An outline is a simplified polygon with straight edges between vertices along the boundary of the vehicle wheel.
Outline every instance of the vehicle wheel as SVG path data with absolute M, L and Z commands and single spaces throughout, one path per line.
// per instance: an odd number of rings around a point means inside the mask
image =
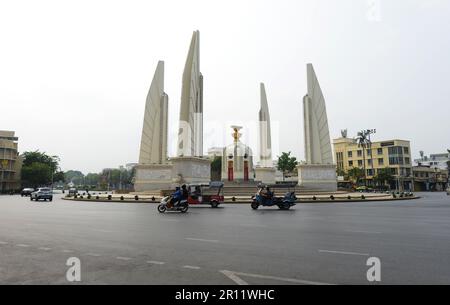
M 186 213 L 188 211 L 189 207 L 189 205 L 186 205 L 184 206 L 180 209 L 181 213 Z
M 257 210 L 259 206 L 259 204 L 257 202 L 253 201 L 251 205 L 251 208 L 255 210 Z
M 48 201 L 46 200 L 48 199 L 44 198 L 44 202 Z
M 159 213 L 163 213 L 166 212 L 167 209 L 165 205 L 160 205 L 162 204 L 158 205 L 158 209 L 157 207 Z
M 216 208 L 220 205 L 219 204 L 218 202 L 214 200 L 214 201 L 211 202 L 211 206 L 212 208 Z
M 30 195 L 30 201 L 33 201 L 33 199 Z
M 50 198 L 49 201 L 52 202 L 52 199 L 54 198 Z

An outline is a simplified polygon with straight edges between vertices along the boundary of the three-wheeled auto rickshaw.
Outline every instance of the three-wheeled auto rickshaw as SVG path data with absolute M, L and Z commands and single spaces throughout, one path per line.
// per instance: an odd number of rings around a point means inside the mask
M 209 184 L 190 184 L 188 187 L 189 194 L 188 201 L 189 205 L 193 205 L 208 204 L 213 208 L 217 208 L 220 204 L 224 202 L 224 196 L 223 192 L 224 182 L 212 182 Z
M 256 210 L 261 206 L 265 207 L 278 206 L 279 209 L 284 210 L 288 210 L 294 205 L 297 198 L 295 194 L 295 186 L 289 185 L 268 185 L 258 185 L 258 190 L 256 194 L 252 197 L 252 201 L 251 205 L 252 209 Z M 279 189 L 283 189 L 288 192 L 286 192 L 283 197 L 279 197 L 275 196 L 275 188 Z

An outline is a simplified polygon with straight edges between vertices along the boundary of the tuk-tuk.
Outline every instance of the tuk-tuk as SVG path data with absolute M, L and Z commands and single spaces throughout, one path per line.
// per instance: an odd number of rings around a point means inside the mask
M 224 203 L 224 196 L 223 192 L 224 182 L 212 182 L 209 184 L 192 184 L 188 186 L 188 190 L 189 194 L 188 201 L 189 205 L 209 204 L 213 208 L 218 208 L 219 204 Z

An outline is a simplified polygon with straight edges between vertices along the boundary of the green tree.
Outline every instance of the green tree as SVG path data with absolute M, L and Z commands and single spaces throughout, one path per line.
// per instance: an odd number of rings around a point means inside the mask
M 283 175 L 283 182 L 285 179 L 285 175 L 288 173 L 292 173 L 296 168 L 298 164 L 297 160 L 295 157 L 291 157 L 291 152 L 283 152 L 281 156 L 278 157 L 278 170 L 282 171 Z
M 52 183 L 52 179 L 55 175 L 60 178 L 59 170 L 58 172 L 60 159 L 56 156 L 50 156 L 42 152 L 38 151 L 31 151 L 22 153 L 23 162 L 21 175 L 22 179 L 24 185 L 32 186 L 36 188 L 43 185 L 48 185 Z
M 63 171 L 56 171 L 58 172 L 54 173 L 53 177 L 53 181 L 56 182 L 64 182 L 65 180 L 65 175 Z
M 99 185 L 100 181 L 100 174 L 94 173 L 88 173 L 85 177 L 85 184 L 88 186 L 92 187 L 96 187 Z
M 356 167 L 354 167 L 348 170 L 348 175 L 349 179 L 353 181 L 356 185 L 358 185 L 361 179 L 364 178 L 364 170 L 360 168 Z
M 51 167 L 47 164 L 36 162 L 22 167 L 22 172 L 21 172 L 23 183 L 24 185 L 33 187 L 34 188 L 41 186 L 47 185 L 51 183 L 52 171 Z
M 369 135 L 368 131 L 364 130 L 362 131 L 357 133 L 356 141 L 358 145 L 358 147 L 362 148 L 363 162 L 363 171 L 364 182 L 365 186 L 367 186 L 367 182 L 366 173 L 367 175 L 366 166 L 366 151 L 367 147 L 371 147 L 371 143 L 369 139 Z M 371 154 L 372 156 L 372 151 Z
M 74 170 L 70 170 L 65 172 L 65 182 L 68 183 L 72 183 L 76 185 L 80 185 L 83 184 L 84 180 L 84 174 L 80 171 Z
M 378 170 L 378 172 L 374 179 L 379 185 L 384 186 L 387 184 L 390 184 L 390 182 L 394 181 L 394 177 L 390 168 L 385 168 Z
M 220 156 L 215 156 L 212 162 L 211 163 L 211 176 L 212 180 L 219 181 L 221 180 L 222 160 L 222 157 Z

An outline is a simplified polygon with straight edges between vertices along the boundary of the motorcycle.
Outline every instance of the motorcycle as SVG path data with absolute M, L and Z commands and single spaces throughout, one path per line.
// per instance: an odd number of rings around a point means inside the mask
M 171 196 L 167 196 L 162 199 L 160 204 L 158 206 L 158 212 L 163 213 L 167 211 L 178 211 L 182 213 L 186 213 L 188 211 L 189 205 L 187 200 L 182 200 L 178 203 L 172 203 L 172 198 Z
M 259 206 L 277 206 L 281 210 L 289 210 L 293 206 L 294 206 L 297 199 L 295 192 L 288 191 L 283 197 L 277 197 L 273 195 L 269 196 L 264 196 L 261 194 L 264 188 L 260 188 L 256 194 L 252 198 L 251 208 L 255 210 L 259 208 Z

